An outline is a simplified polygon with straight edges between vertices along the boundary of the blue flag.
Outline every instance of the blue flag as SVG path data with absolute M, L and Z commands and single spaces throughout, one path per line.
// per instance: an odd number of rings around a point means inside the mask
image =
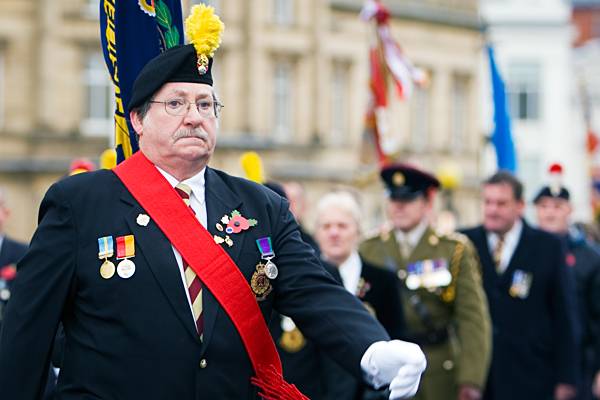
M 507 170 L 515 174 L 517 167 L 516 152 L 512 136 L 511 127 L 511 120 L 508 107 L 504 82 L 501 77 L 496 64 L 492 47 L 488 44 L 487 48 L 488 52 L 492 83 L 494 110 L 494 123 L 495 125 L 491 140 L 495 147 L 497 158 L 497 165 L 499 170 Z
M 140 71 L 147 62 L 164 50 L 183 43 L 183 28 L 181 4 L 180 0 L 100 0 L 100 34 L 104 56 L 109 72 L 115 87 L 116 106 L 115 113 L 115 140 L 117 155 L 117 163 L 122 161 L 138 150 L 138 146 L 135 133 L 128 121 L 129 113 L 127 105 L 131 97 L 131 89 L 134 81 Z

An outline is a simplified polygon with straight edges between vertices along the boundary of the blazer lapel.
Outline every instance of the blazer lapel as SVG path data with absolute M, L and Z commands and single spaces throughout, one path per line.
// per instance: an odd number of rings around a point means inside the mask
M 494 262 L 492 258 L 491 251 L 488 245 L 487 234 L 484 228 L 480 226 L 480 229 L 477 229 L 475 238 L 474 239 L 474 244 L 477 248 L 482 250 L 479 255 L 482 266 L 482 271 L 484 278 L 492 276 L 497 275 Z
M 240 199 L 232 192 L 215 171 L 207 167 L 205 175 L 205 201 L 207 213 L 207 229 L 213 236 L 217 235 L 224 238 L 226 234 L 216 229 L 217 223 L 220 223 L 223 228 L 226 228 L 221 222 L 221 218 L 226 215 L 230 216 L 233 210 L 240 210 L 242 203 Z M 209 290 L 203 290 L 204 335 L 204 343 L 209 343 L 213 333 L 217 314 L 221 307 L 215 298 Z M 239 232 L 241 233 L 229 235 L 234 244 L 230 247 L 225 243 L 220 244 L 235 262 L 239 255 L 244 242 L 245 232 Z M 252 216 L 241 214 L 245 217 L 252 218 Z M 203 346 L 203 351 L 208 347 Z
M 129 192 L 124 189 L 121 199 L 132 208 L 126 216 L 126 221 L 134 236 L 137 245 L 141 249 L 141 253 L 155 278 L 174 309 L 175 313 L 181 321 L 187 331 L 191 334 L 194 339 L 199 341 L 199 337 L 195 327 L 177 262 L 170 243 L 152 219 L 144 226 L 139 225 L 136 220 L 139 214 L 147 214 L 133 198 Z
M 512 283 L 512 276 L 514 271 L 517 267 L 522 268 L 529 267 L 522 264 L 521 260 L 525 258 L 526 253 L 529 228 L 525 221 L 521 221 L 523 222 L 521 234 L 517 246 L 514 251 L 510 259 L 508 266 L 504 272 L 503 277 L 504 283 L 508 285 Z

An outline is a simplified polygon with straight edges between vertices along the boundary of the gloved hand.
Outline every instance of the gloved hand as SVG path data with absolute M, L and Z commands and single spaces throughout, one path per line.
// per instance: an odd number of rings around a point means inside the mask
M 402 399 L 413 396 L 417 391 L 421 375 L 426 367 L 426 361 L 425 356 L 418 345 L 411 343 L 398 340 L 382 341 L 373 343 L 366 351 L 361 360 L 361 367 L 365 375 L 366 380 L 377 389 L 389 384 L 390 392 L 390 400 Z

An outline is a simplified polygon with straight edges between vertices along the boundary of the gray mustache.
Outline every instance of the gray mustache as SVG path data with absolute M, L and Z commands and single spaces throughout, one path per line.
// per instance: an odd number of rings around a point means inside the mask
M 208 135 L 204 130 L 200 129 L 183 129 L 178 131 L 173 135 L 174 140 L 177 140 L 181 138 L 192 137 L 196 137 L 201 139 L 206 140 L 208 139 Z

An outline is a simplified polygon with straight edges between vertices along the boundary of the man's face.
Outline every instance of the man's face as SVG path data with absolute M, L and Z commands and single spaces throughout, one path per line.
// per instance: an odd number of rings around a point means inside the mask
M 8 209 L 0 199 L 0 234 L 3 232 L 4 226 L 10 214 Z
M 488 184 L 483 187 L 483 200 L 484 226 L 486 230 L 500 234 L 504 234 L 510 230 L 514 224 L 522 215 L 524 204 L 522 200 L 517 200 L 514 195 L 513 189 L 509 184 L 503 183 L 496 184 Z
M 319 214 L 315 237 L 323 254 L 327 260 L 338 266 L 345 261 L 358 246 L 360 234 L 358 226 L 351 213 L 339 208 L 332 207 Z
M 142 151 L 152 162 L 163 168 L 172 168 L 181 165 L 198 163 L 203 166 L 207 164 L 214 150 L 216 144 L 217 120 L 214 115 L 207 117 L 200 114 L 195 106 L 201 99 L 212 101 L 213 97 L 212 87 L 205 84 L 181 82 L 171 82 L 165 84 L 154 96 L 152 101 L 163 102 L 177 100 L 192 104 L 184 115 L 178 116 L 167 113 L 164 103 L 152 103 L 148 112 L 142 121 L 136 114 L 132 113 L 131 118 L 132 124 L 139 136 L 139 144 Z
M 539 227 L 544 230 L 555 233 L 565 233 L 568 231 L 569 219 L 572 209 L 568 201 L 564 199 L 546 197 L 542 197 L 536 204 L 536 210 Z
M 387 213 L 395 229 L 405 232 L 409 232 L 419 224 L 427 215 L 431 207 L 431 199 L 424 196 L 419 196 L 415 199 L 411 200 L 398 200 L 390 199 L 387 203 Z

